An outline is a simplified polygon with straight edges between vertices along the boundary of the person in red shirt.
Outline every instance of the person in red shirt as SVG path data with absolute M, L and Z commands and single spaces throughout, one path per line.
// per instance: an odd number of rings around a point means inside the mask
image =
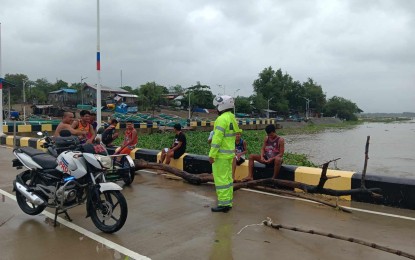
M 136 130 L 132 121 L 127 121 L 126 124 L 126 129 L 124 135 L 124 139 L 123 143 L 121 147 L 117 148 L 114 154 L 127 154 L 129 155 L 132 150 L 135 149 L 136 145 L 138 142 L 138 135 Z
M 268 125 L 265 129 L 267 135 L 264 140 L 261 150 L 261 154 L 251 154 L 249 157 L 249 176 L 245 178 L 241 181 L 248 181 L 253 180 L 253 176 L 254 160 L 264 164 L 268 168 L 274 168 L 273 177 L 274 179 L 277 178 L 283 161 L 284 150 L 284 146 L 285 142 L 283 138 L 277 135 L 275 125 Z

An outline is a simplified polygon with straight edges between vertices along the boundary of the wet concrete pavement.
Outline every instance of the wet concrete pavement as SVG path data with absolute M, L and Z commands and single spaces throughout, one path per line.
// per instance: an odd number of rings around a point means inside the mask
M 322 259 L 404 259 L 401 257 L 359 245 L 330 238 L 284 230 L 277 230 L 260 225 L 249 226 L 238 234 L 241 229 L 247 225 L 260 223 L 269 216 L 275 223 L 328 232 L 348 237 L 353 237 L 415 254 L 415 215 L 413 211 L 355 203 L 351 206 L 406 216 L 410 219 L 400 218 L 355 211 L 351 214 L 345 213 L 312 203 L 245 191 L 236 191 L 234 207 L 229 213 L 211 213 L 210 206 L 215 205 L 215 193 L 212 185 L 195 186 L 179 181 L 172 180 L 148 172 L 142 171 L 137 174 L 133 186 L 124 188 L 123 193 L 128 201 L 129 213 L 125 226 L 115 234 L 104 234 L 97 229 L 89 218 L 85 219 L 86 214 L 84 204 L 68 211 L 73 221 L 69 227 L 62 224 L 55 228 L 47 215 L 30 216 L 23 213 L 12 199 L 0 195 L 0 213 L 0 259 L 124 259 L 125 255 L 148 257 L 154 259 Z M 0 189 L 12 195 L 12 180 L 19 171 L 11 167 L 12 151 L 8 148 L 0 148 Z

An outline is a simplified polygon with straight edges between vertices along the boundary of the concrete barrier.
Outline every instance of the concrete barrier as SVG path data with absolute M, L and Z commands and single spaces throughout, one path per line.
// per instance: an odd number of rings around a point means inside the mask
M 46 131 L 50 132 L 55 131 L 58 125 L 56 124 L 28 124 L 24 125 L 20 124 L 15 126 L 18 133 L 29 133 L 41 131 Z M 240 126 L 243 126 L 242 129 L 251 129 L 255 130 L 260 129 L 264 129 L 266 125 L 275 123 L 275 119 L 242 119 L 238 121 Z M 214 121 L 191 121 L 187 122 L 187 126 L 193 129 L 206 129 L 206 131 L 214 126 Z M 157 122 L 150 121 L 146 122 L 140 123 L 134 123 L 134 127 L 138 131 L 147 130 L 158 129 L 159 125 L 158 126 Z M 13 124 L 9 124 L 7 125 L 3 125 L 3 133 L 14 133 L 13 127 L 14 128 Z M 116 125 L 116 129 L 126 129 L 126 123 L 122 122 Z
M 401 178 L 390 176 L 384 176 L 371 173 L 366 173 L 366 188 L 382 188 L 383 199 L 377 199 L 368 195 L 356 194 L 349 196 L 343 196 L 342 198 L 348 200 L 389 206 L 410 209 L 415 209 L 415 177 L 409 177 Z M 278 179 L 282 179 L 301 182 L 312 185 L 317 185 L 319 180 L 322 168 L 302 167 L 282 164 Z M 191 154 L 186 153 L 177 160 L 172 160 L 170 165 L 177 168 L 193 174 L 212 173 L 212 167 L 208 160 L 208 156 Z M 333 170 L 329 169 L 326 176 L 339 176 L 338 178 L 330 179 L 325 183 L 325 188 L 340 190 L 346 190 L 359 188 L 361 184 L 361 173 L 346 171 Z M 157 150 L 145 149 L 137 148 L 132 151 L 130 155 L 133 159 L 142 159 L 151 162 L 157 162 L 160 157 L 161 152 Z M 273 168 L 267 168 L 262 164 L 255 162 L 253 171 L 254 179 L 272 178 L 273 174 Z M 36 138 L 20 137 L 16 136 L 16 146 L 29 146 L 38 149 L 45 150 L 40 147 L 43 142 Z M 248 161 L 245 161 L 241 166 L 237 166 L 236 175 L 237 179 L 242 179 L 248 175 Z M 13 136 L 2 135 L 0 138 L 0 145 L 13 146 L 14 140 Z M 107 148 L 110 154 L 114 153 L 115 148 Z

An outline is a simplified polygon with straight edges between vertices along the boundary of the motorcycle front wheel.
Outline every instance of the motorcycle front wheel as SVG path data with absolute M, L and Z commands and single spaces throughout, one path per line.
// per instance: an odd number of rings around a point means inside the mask
M 41 205 L 36 205 L 32 203 L 22 194 L 17 190 L 16 191 L 16 200 L 18 204 L 22 211 L 29 215 L 37 215 L 41 213 L 46 207 L 47 206 Z M 27 187 L 29 186 L 30 178 L 31 180 L 31 174 L 33 174 L 29 171 L 26 171 L 22 174 L 21 179 L 22 179 L 24 183 L 21 183 Z
M 89 214 L 95 226 L 100 230 L 106 233 L 113 233 L 117 231 L 123 227 L 127 218 L 128 210 L 126 201 L 124 197 L 121 192 L 113 190 L 108 190 L 100 193 L 99 198 L 92 198 L 92 202 L 89 208 Z

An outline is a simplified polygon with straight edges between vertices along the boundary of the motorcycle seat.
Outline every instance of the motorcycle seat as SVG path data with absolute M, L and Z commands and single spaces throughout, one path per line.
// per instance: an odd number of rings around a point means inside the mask
M 21 147 L 20 150 L 21 151 L 28 155 L 38 164 L 44 169 L 53 169 L 57 167 L 57 165 L 56 158 L 42 151 L 35 149 L 31 147 Z
M 52 169 L 56 168 L 58 164 L 57 165 L 56 159 L 55 157 L 46 153 L 42 153 L 44 154 L 38 154 L 31 158 L 44 169 Z
M 20 150 L 20 151 L 30 156 L 31 157 L 41 154 L 46 154 L 46 153 L 40 150 L 35 149 L 31 147 L 22 147 L 18 149 Z

